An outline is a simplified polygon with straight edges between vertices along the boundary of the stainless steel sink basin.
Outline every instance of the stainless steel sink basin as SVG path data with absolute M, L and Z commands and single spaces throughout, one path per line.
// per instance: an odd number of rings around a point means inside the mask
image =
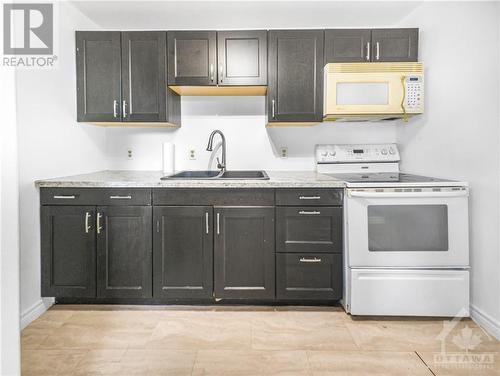
M 198 180 L 213 179 L 236 180 L 269 180 L 269 178 L 265 171 L 235 170 L 231 170 L 229 171 L 225 171 L 221 176 L 220 171 L 183 171 L 176 174 L 170 176 L 166 176 L 161 178 L 162 180 L 179 179 Z

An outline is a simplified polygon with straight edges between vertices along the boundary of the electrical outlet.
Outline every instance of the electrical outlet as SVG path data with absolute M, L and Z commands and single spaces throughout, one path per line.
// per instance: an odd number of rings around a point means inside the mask
M 281 147 L 280 150 L 280 157 L 283 158 L 287 158 L 288 156 L 288 148 L 286 147 Z
M 189 152 L 189 159 L 192 160 L 196 160 L 197 158 L 196 154 L 196 150 L 194 149 L 190 149 Z
M 132 160 L 133 158 L 133 152 L 132 148 L 127 148 L 127 158 L 128 160 Z

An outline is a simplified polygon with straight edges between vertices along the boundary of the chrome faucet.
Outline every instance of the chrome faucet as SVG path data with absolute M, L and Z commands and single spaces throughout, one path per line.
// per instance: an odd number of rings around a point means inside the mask
M 221 169 L 220 173 L 223 174 L 226 170 L 226 142 L 225 137 L 221 131 L 219 130 L 214 130 L 210 135 L 206 151 L 213 151 L 213 139 L 216 134 L 218 134 L 221 136 L 222 144 L 222 160 L 221 162 L 217 156 L 216 160 L 217 158 L 217 168 Z

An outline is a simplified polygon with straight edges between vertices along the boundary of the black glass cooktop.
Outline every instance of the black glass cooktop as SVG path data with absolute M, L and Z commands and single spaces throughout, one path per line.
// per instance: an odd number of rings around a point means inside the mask
M 359 173 L 336 173 L 334 174 L 329 174 L 337 179 L 345 181 L 351 183 L 360 183 L 364 182 L 371 183 L 377 182 L 382 183 L 414 183 L 451 182 L 448 180 L 430 177 L 417 175 L 402 173 L 365 173 L 367 174 Z

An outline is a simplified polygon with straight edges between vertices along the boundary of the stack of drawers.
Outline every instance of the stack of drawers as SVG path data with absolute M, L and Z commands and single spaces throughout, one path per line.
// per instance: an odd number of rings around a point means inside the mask
M 342 296 L 342 209 L 343 189 L 281 189 L 276 191 L 276 292 L 278 300 L 339 300 Z

